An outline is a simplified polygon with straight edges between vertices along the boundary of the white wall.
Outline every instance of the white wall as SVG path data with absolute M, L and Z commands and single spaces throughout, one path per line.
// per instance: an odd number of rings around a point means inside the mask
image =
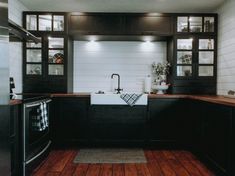
M 13 77 L 14 77 L 16 89 L 14 91 L 17 93 L 21 93 L 22 91 L 22 64 L 23 60 L 22 55 L 22 43 L 20 42 L 10 42 L 9 49 L 9 61 L 10 67 L 9 65 L 10 71 L 10 76 Z M 10 19 L 19 25 L 22 26 L 22 12 L 28 10 L 19 0 L 8 0 L 9 6 L 9 19 Z
M 100 90 L 107 91 L 111 91 L 111 87 L 116 87 L 116 79 L 115 77 L 112 83 L 111 78 L 111 74 L 116 73 L 120 74 L 121 78 L 121 88 L 124 88 L 124 91 L 143 91 L 144 87 L 144 78 L 149 74 L 151 74 L 151 65 L 154 61 L 157 62 L 161 62 L 166 60 L 166 42 L 153 42 L 149 43 L 143 42 L 117 42 L 119 41 L 112 42 L 104 41 L 100 42 L 96 42 L 74 41 L 74 92 L 92 92 Z
M 217 13 L 219 14 L 219 25 L 218 32 L 219 30 L 218 39 L 218 69 L 217 88 L 217 94 L 227 94 L 228 89 L 229 90 L 235 90 L 235 9 L 235 1 L 233 0 L 228 0 L 218 9 Z

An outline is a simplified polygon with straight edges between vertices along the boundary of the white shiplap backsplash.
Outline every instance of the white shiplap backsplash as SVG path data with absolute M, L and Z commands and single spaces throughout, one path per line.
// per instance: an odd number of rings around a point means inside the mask
M 21 93 L 22 91 L 22 75 L 23 77 L 22 68 L 23 58 L 22 51 L 23 49 L 22 48 L 23 46 L 21 42 L 10 42 L 9 45 L 9 61 L 10 67 L 9 65 L 10 71 L 10 76 L 13 77 L 14 77 L 15 85 L 16 87 L 14 91 L 17 93 Z M 9 5 L 9 18 L 16 23 L 21 26 L 22 26 L 22 12 L 28 10 L 19 0 L 10 0 L 8 1 Z
M 235 1 L 233 0 L 227 0 L 218 10 L 217 12 L 219 16 L 218 39 L 218 67 L 217 72 L 218 70 L 217 83 L 217 94 L 227 94 L 228 89 L 229 90 L 235 90 L 235 9 Z
M 112 82 L 111 77 L 112 73 L 116 73 L 120 74 L 121 78 L 121 87 L 126 91 L 144 91 L 144 80 L 146 76 L 152 72 L 151 67 L 152 62 L 159 62 L 166 61 L 166 48 L 166 42 L 143 42 L 103 41 L 97 42 L 75 41 L 74 44 L 74 92 L 92 92 L 100 90 L 106 91 L 110 91 L 116 86 L 117 82 L 116 77 Z

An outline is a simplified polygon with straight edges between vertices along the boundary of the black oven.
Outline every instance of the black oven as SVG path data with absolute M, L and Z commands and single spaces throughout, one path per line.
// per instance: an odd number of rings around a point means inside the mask
M 30 174 L 35 167 L 48 155 L 51 142 L 49 132 L 49 105 L 51 101 L 51 99 L 47 98 L 43 98 L 38 100 L 26 103 L 24 103 L 23 122 L 23 175 L 25 176 L 30 175 Z

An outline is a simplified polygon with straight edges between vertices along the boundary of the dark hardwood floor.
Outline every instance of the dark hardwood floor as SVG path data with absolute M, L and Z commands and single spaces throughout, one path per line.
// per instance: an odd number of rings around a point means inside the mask
M 78 151 L 79 150 L 53 150 L 49 155 L 47 159 L 33 172 L 33 176 L 215 176 L 215 174 L 211 171 L 202 163 L 191 153 L 187 151 L 171 150 L 145 150 L 145 154 L 147 159 L 147 163 L 139 164 L 135 163 L 131 164 L 77 164 L 73 163 L 73 161 Z

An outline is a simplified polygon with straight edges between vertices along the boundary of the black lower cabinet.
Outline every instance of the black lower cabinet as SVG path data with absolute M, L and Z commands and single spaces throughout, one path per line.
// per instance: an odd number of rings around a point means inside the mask
M 106 146 L 128 146 L 140 144 L 142 146 L 166 147 L 185 149 L 191 150 L 199 156 L 220 175 L 231 176 L 235 175 L 235 171 L 234 167 L 235 163 L 235 108 L 228 106 L 196 100 L 177 98 L 153 98 L 148 100 L 148 106 L 137 106 L 97 105 L 90 105 L 90 97 L 58 97 L 53 99 L 52 115 L 51 122 L 51 133 L 54 144 L 68 144 L 74 142 L 91 146 L 97 146 L 101 145 Z
M 9 132 L 10 122 L 9 118 L 10 114 L 10 109 L 9 105 L 0 105 L 0 175 L 9 176 L 11 175 L 11 155 L 9 139 Z
M 216 104 L 204 102 L 201 102 L 200 108 L 198 112 L 202 118 L 202 122 L 201 145 L 200 149 L 202 153 L 213 167 L 215 165 L 221 175 L 231 175 L 233 166 L 232 165 L 232 150 L 234 150 L 232 147 L 232 141 L 234 140 L 232 137 L 232 131 L 233 129 L 232 124 L 233 118 L 232 107 Z
M 129 107 L 131 106 L 105 105 L 95 105 L 91 106 L 90 105 L 89 116 L 90 136 L 92 141 L 95 143 L 103 142 L 107 142 L 113 144 L 120 144 L 121 141 L 123 145 L 130 144 L 130 145 L 135 143 L 142 142 L 146 139 L 146 136 L 147 106 L 137 106 Z
M 171 144 L 179 144 L 182 148 L 182 145 L 189 146 L 191 142 L 193 134 L 193 125 L 194 119 L 190 118 L 191 110 L 189 104 L 189 100 L 181 99 L 170 99 L 166 98 L 160 99 L 150 99 L 149 102 L 149 122 L 148 120 L 149 134 L 150 142 L 157 145 L 164 144 L 170 145 L 175 147 L 176 145 Z
M 10 137 L 11 155 L 11 175 L 14 176 L 20 176 L 21 170 L 23 168 L 19 167 L 22 165 L 20 164 L 21 158 L 20 160 L 21 156 L 21 148 L 20 150 L 21 145 L 20 143 L 19 122 L 21 111 L 21 105 L 11 105 L 10 108 Z
M 89 98 L 66 98 L 62 98 L 58 97 L 53 99 L 52 110 L 53 111 L 51 119 L 51 133 L 54 144 L 65 144 L 68 142 L 86 142 L 88 139 L 88 112 Z

